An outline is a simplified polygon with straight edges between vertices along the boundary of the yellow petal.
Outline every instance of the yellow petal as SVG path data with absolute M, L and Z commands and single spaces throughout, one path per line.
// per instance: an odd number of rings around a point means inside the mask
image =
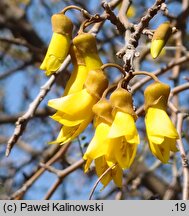
M 61 144 L 61 145 L 71 141 L 77 137 L 80 133 L 82 133 L 92 120 L 93 118 L 93 114 L 92 114 L 88 116 L 87 117 L 82 123 L 75 126 L 70 127 L 68 126 L 64 126 L 62 127 L 60 132 L 56 140 L 49 143 L 50 144 Z
M 127 151 L 127 155 L 129 155 L 129 162 L 128 166 L 129 168 L 132 164 L 136 156 L 137 148 L 137 144 L 128 144 Z
M 62 127 L 56 140 L 48 143 L 51 144 L 63 144 L 65 141 L 66 140 L 72 139 L 71 138 L 75 132 L 76 132 L 79 127 L 79 125 L 71 127 L 64 126 Z
M 123 169 L 129 168 L 133 161 L 136 155 L 137 148 L 137 144 L 131 144 L 127 143 L 126 138 L 124 137 L 120 137 L 122 138 L 111 139 L 108 144 L 109 148 L 108 149 L 107 158 L 107 162 L 110 167 L 110 162 L 114 163 L 118 162 L 119 166 Z
M 170 155 L 169 144 L 167 146 L 166 143 L 163 143 L 159 145 L 151 142 L 150 140 L 149 142 L 150 148 L 152 152 L 154 155 L 155 156 L 160 160 L 163 162 L 161 163 L 167 163 L 169 159 Z
M 81 65 L 77 65 L 79 66 L 74 66 L 74 70 L 73 70 L 69 80 L 68 81 L 65 88 L 64 92 L 64 96 L 66 95 L 75 93 L 82 90 L 88 73 L 88 71 L 86 67 L 87 66 Z
M 164 141 L 165 137 L 164 136 L 152 135 L 150 135 L 147 131 L 148 139 L 154 143 L 158 144 L 162 144 Z
M 107 146 L 108 146 L 107 151 L 105 156 L 106 158 L 107 163 L 109 167 L 118 162 L 118 157 L 119 159 L 121 149 L 122 137 L 117 137 L 119 138 L 111 138 L 110 140 L 110 138 L 106 140 Z
M 67 126 L 75 126 L 83 122 L 85 119 L 79 117 L 81 116 L 71 116 L 60 111 L 58 111 L 52 116 L 51 117 L 52 119 L 59 122 L 59 123 L 64 125 Z
M 172 139 L 170 139 L 170 149 L 172 152 L 176 152 L 179 151 L 177 147 L 176 146 L 176 140 Z M 170 138 L 165 138 L 168 139 Z
M 120 168 L 118 164 L 114 169 L 111 170 L 111 174 L 114 182 L 117 186 L 121 188 L 122 186 L 122 180 L 123 172 L 121 168 Z
M 39 69 L 46 70 L 46 75 L 50 75 L 55 72 L 59 69 L 62 63 L 66 57 L 68 53 L 70 45 L 70 38 L 64 35 L 56 33 L 53 33 L 48 49 L 45 57 Z
M 107 139 L 107 135 L 109 132 L 110 126 L 105 123 L 101 122 L 97 127 L 95 131 L 95 134 L 93 138 L 89 144 L 88 148 L 83 157 L 85 160 L 89 158 L 94 159 L 95 159 L 101 156 L 106 154 L 107 152 L 108 144 L 106 140 Z
M 151 137 L 156 137 L 157 144 L 161 144 L 161 143 L 164 139 L 164 137 L 172 138 L 176 139 L 178 138 L 178 134 L 174 126 L 166 112 L 164 110 L 151 107 L 147 110 L 146 118 L 145 116 L 145 121 L 148 138 L 151 139 Z M 154 140 L 153 140 L 154 142 L 156 141 Z
M 84 170 L 85 174 L 89 169 L 90 165 L 91 164 L 93 160 L 89 158 L 88 158 L 85 164 Z
M 56 99 L 53 99 L 48 102 L 48 106 L 49 106 L 62 112 L 66 113 L 70 115 L 78 115 L 84 117 L 90 112 L 91 112 L 92 108 L 92 107 L 97 101 L 97 99 L 92 97 L 87 91 L 88 90 L 84 89 L 83 90 L 73 94 Z
M 117 111 L 115 115 L 115 117 L 108 136 L 110 138 L 114 138 L 124 136 L 126 136 L 127 140 L 127 142 L 136 143 L 138 144 L 139 142 L 139 138 L 138 133 L 136 128 L 134 119 L 130 114 L 119 111 Z
M 99 177 L 109 168 L 104 157 L 102 157 L 104 156 L 100 157 L 96 159 L 95 160 L 95 165 L 97 176 Z M 106 172 L 106 176 L 105 174 L 101 180 L 100 180 L 101 182 L 104 186 L 105 188 L 112 179 L 110 170 L 107 174 Z

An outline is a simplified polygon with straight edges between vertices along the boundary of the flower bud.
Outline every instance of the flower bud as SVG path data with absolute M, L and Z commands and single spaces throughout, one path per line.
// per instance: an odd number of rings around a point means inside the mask
M 97 53 L 96 39 L 92 34 L 88 33 L 82 33 L 80 34 L 73 39 L 73 44 L 77 47 L 78 47 L 79 50 L 84 53 L 92 52 L 96 52 Z
M 102 70 L 100 69 L 95 69 L 97 70 L 93 70 L 89 71 L 87 78 L 85 82 L 85 87 L 88 93 L 93 96 L 97 98 L 98 99 L 100 99 L 102 94 L 104 91 L 108 86 L 108 80 L 106 76 Z
M 54 14 L 51 19 L 52 24 L 52 28 L 53 32 L 64 35 L 69 36 L 71 38 L 73 28 L 73 24 L 71 20 L 66 16 L 64 14 L 58 13 L 59 14 Z
M 156 30 L 153 36 L 151 46 L 151 54 L 154 59 L 158 57 L 161 51 L 165 45 L 167 41 L 171 35 L 172 31 L 172 29 L 170 25 L 170 22 L 166 22 L 162 24 L 156 29 Z
M 54 73 L 58 70 L 68 54 L 70 48 L 72 33 L 73 25 L 70 19 L 68 18 L 63 14 L 54 14 L 52 17 L 52 25 L 53 33 L 47 52 L 45 57 L 41 65 L 40 64 L 40 69 L 47 71 L 44 73 L 48 76 Z
M 101 118 L 105 120 L 106 122 L 111 123 L 112 123 L 112 107 L 109 101 L 104 98 L 102 99 L 97 103 L 94 105 L 92 109 L 96 116 Z
M 98 69 L 102 66 L 102 62 L 98 55 L 97 47 L 96 43 L 96 39 L 92 34 L 88 33 L 82 33 L 78 35 L 73 39 L 73 43 L 82 54 L 84 58 L 86 65 L 88 69 L 89 70 Z
M 113 107 L 118 109 L 122 111 L 123 112 L 127 113 L 131 115 L 135 118 L 136 121 L 137 117 L 133 109 L 133 104 L 132 97 L 131 93 L 130 93 L 126 90 L 120 87 L 118 88 L 111 94 L 110 99 L 111 103 Z
M 145 110 L 147 111 L 148 108 L 154 106 L 161 109 L 166 110 L 167 106 L 167 103 L 170 92 L 170 88 L 169 85 L 159 82 L 154 82 L 147 87 L 144 92 L 145 102 Z
M 82 53 L 76 48 L 77 47 L 73 45 L 73 46 L 70 47 L 70 52 L 71 60 L 74 65 L 85 65 L 85 63 Z

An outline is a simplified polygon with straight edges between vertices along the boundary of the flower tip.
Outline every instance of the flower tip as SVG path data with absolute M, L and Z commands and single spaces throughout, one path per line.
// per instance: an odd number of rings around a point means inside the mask
M 151 50 L 150 48 L 151 56 L 154 58 L 152 59 L 156 59 L 158 57 L 162 50 L 165 44 L 165 41 L 163 40 L 153 40 L 151 44 Z
M 43 61 L 40 66 L 40 68 L 39 66 L 40 70 L 45 70 L 46 68 L 44 61 Z
M 55 141 L 48 142 L 49 145 L 54 144 L 58 144 L 59 142 L 58 143 L 56 139 Z
M 45 75 L 48 76 L 52 75 L 54 73 L 51 71 L 45 71 Z

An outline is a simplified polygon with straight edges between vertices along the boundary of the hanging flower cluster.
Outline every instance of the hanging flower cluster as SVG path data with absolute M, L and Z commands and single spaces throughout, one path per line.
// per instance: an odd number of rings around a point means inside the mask
M 122 187 L 122 180 L 123 170 L 129 168 L 133 162 L 137 151 L 137 147 L 140 142 L 139 135 L 135 123 L 137 116 L 133 108 L 133 99 L 132 95 L 127 89 L 127 85 L 122 84 L 128 79 L 127 72 L 121 80 L 114 91 L 109 91 L 112 89 L 108 85 L 108 79 L 103 70 L 105 68 L 100 60 L 97 49 L 96 40 L 92 34 L 79 31 L 78 35 L 72 39 L 72 34 L 73 24 L 63 13 L 53 15 L 52 19 L 53 35 L 44 60 L 40 68 L 46 71 L 46 75 L 51 75 L 57 71 L 68 54 L 70 54 L 73 66 L 73 70 L 65 88 L 63 96 L 59 98 L 50 100 L 47 105 L 57 110 L 51 118 L 60 123 L 62 127 L 56 140 L 51 142 L 51 144 L 64 144 L 71 141 L 84 131 L 89 124 L 93 121 L 95 132 L 93 137 L 83 157 L 86 161 L 85 168 L 86 173 L 89 169 L 90 165 L 94 160 L 97 175 L 102 177 L 101 182 L 105 187 L 112 179 L 118 187 Z M 148 86 L 144 93 L 146 117 L 145 118 L 146 130 L 150 149 L 155 156 L 164 163 L 169 162 L 170 152 L 177 152 L 176 141 L 178 138 L 178 134 L 166 111 L 170 90 L 169 86 L 159 81 L 156 76 L 155 82 Z M 154 45 L 156 48 L 156 41 L 158 37 L 154 39 L 151 50 L 153 57 L 157 57 L 160 51 L 154 54 Z M 133 76 L 143 73 L 133 71 Z M 108 100 L 107 93 L 111 93 Z M 105 175 L 102 174 L 109 169 Z M 118 69 L 122 67 L 117 65 Z M 151 75 L 146 72 L 145 75 Z

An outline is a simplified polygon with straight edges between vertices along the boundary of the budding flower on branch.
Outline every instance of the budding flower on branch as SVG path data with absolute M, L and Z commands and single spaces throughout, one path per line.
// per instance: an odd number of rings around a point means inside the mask
M 41 70 L 45 70 L 45 74 L 48 76 L 54 73 L 58 70 L 68 54 L 70 48 L 71 40 L 72 35 L 73 25 L 71 21 L 68 17 L 63 14 L 59 13 L 60 14 L 54 14 L 51 19 L 52 25 L 53 34 L 50 43 L 45 57 L 40 67 Z
M 171 35 L 172 31 L 172 29 L 170 25 L 170 22 L 166 22 L 162 24 L 155 30 L 152 40 L 151 47 L 150 52 L 151 50 L 151 54 L 154 59 L 158 57 L 166 43 Z
M 167 102 L 169 95 L 170 91 L 170 87 L 166 84 L 159 82 L 154 82 L 153 84 L 149 85 L 146 89 L 144 93 L 145 99 L 145 108 L 146 114 L 145 118 L 146 130 L 150 148 L 153 154 L 160 160 L 164 163 L 168 163 L 168 162 L 170 155 L 170 151 L 175 152 L 179 151 L 178 150 L 176 146 L 176 141 L 179 137 L 179 136 L 174 126 L 166 112 L 167 108 Z

